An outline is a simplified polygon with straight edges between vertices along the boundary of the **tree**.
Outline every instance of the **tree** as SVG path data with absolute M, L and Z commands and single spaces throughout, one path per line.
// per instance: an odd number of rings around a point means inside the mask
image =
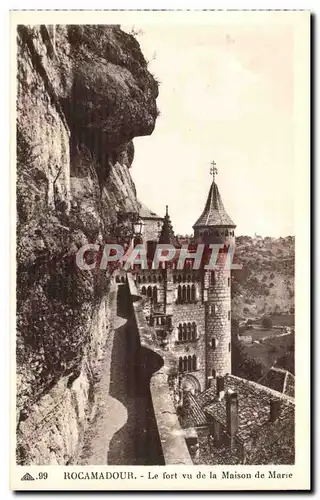
M 270 317 L 266 317 L 266 315 L 262 320 L 262 324 L 263 328 L 272 328 L 272 319 Z

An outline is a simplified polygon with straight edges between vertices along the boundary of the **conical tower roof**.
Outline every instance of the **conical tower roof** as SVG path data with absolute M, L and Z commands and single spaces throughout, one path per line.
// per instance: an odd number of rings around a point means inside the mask
M 168 212 L 168 206 L 166 206 L 166 215 L 165 215 L 163 224 L 159 238 L 159 243 L 166 244 L 174 244 L 175 242 L 175 237 L 172 224 Z
M 201 227 L 216 226 L 237 227 L 227 213 L 225 209 L 219 192 L 218 187 L 213 179 L 209 192 L 204 210 L 199 218 L 193 226 L 193 228 Z

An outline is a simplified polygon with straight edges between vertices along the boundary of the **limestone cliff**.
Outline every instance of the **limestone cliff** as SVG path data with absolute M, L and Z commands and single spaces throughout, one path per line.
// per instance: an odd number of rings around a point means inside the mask
M 152 134 L 157 115 L 156 100 L 158 92 L 157 84 L 149 72 L 137 41 L 117 26 L 19 26 L 17 34 L 17 297 L 17 463 L 69 463 L 77 452 L 86 424 L 94 408 L 94 383 L 99 375 L 99 366 L 109 329 L 112 296 L 109 292 L 109 276 L 100 270 L 82 271 L 76 267 L 75 253 L 86 242 L 95 243 L 112 236 L 117 212 L 136 212 L 138 208 L 135 187 L 129 171 L 134 155 L 132 139 L 136 136 Z

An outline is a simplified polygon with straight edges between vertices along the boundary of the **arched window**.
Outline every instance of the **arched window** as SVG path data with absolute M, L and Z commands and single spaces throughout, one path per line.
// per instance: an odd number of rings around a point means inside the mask
M 179 369 L 178 367 L 179 372 L 182 372 L 183 370 L 183 361 L 182 357 L 179 357 Z
M 162 278 L 160 274 L 158 277 L 158 282 L 161 283 L 162 282 Z
M 190 371 L 192 371 L 192 358 L 189 354 L 188 359 L 187 370 Z
M 196 288 L 194 284 L 193 284 L 191 288 L 191 299 L 192 301 L 196 301 Z
M 212 376 L 215 380 L 216 376 L 216 370 L 214 369 L 212 369 Z
M 158 294 L 157 287 L 153 287 L 153 300 L 156 304 L 158 301 Z
M 183 360 L 183 371 L 187 371 L 188 367 L 188 360 L 186 355 Z
M 182 288 L 182 301 L 185 302 L 186 302 L 186 288 L 185 284 Z
M 152 282 L 152 278 L 150 274 L 148 277 L 148 282 L 151 283 Z
M 187 302 L 189 302 L 191 301 L 191 292 L 190 285 L 189 285 L 185 288 L 187 288 L 187 298 L 186 296 Z
M 173 275 L 173 283 L 176 283 L 176 275 Z M 159 276 L 159 278 L 160 278 L 160 277 Z
M 148 297 L 152 297 L 152 288 L 153 287 L 149 286 L 147 288 L 147 295 Z
M 211 340 L 211 346 L 213 350 L 215 350 L 217 346 L 216 338 L 213 337 Z
M 187 326 L 185 322 L 183 325 L 183 340 L 186 341 L 187 339 Z
M 184 273 L 182 279 L 183 283 L 187 282 L 186 281 L 186 277 Z
M 156 283 L 157 281 L 157 276 L 155 275 L 153 275 L 153 283 Z
M 178 285 L 178 302 L 181 302 L 182 300 L 181 285 Z
M 125 283 L 125 278 L 123 275 L 121 278 L 121 283 Z
M 145 283 L 146 283 L 146 277 L 144 274 L 142 277 L 142 282 Z
M 195 322 L 193 322 L 192 325 L 192 339 L 196 339 L 197 333 L 197 327 Z
M 120 281 L 120 277 L 118 276 L 116 276 L 116 282 L 119 283 Z
M 178 340 L 181 341 L 182 341 L 183 337 L 182 334 L 183 334 L 182 330 L 182 326 L 180 322 L 178 329 Z
M 193 355 L 192 360 L 192 370 L 195 371 L 197 370 L 197 359 L 196 355 Z
M 216 316 L 216 313 L 217 307 L 214 303 L 214 305 L 210 305 L 209 308 L 209 315 L 212 316 Z
M 190 273 L 187 277 L 187 281 L 190 282 L 191 282 L 191 277 Z
M 229 233 L 227 229 L 225 232 L 225 236 L 228 236 Z
M 137 278 L 137 283 L 141 283 L 141 277 L 138 273 Z
M 178 277 L 178 283 L 181 283 L 181 276 L 179 273 L 177 279 Z
M 142 286 L 141 291 L 142 295 L 146 295 L 146 287 L 144 286 Z
M 192 327 L 190 321 L 187 325 L 187 336 L 188 340 L 191 340 L 192 336 Z

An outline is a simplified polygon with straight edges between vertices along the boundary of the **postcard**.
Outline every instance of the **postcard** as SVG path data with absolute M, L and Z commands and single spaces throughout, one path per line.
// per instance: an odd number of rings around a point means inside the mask
M 11 272 L 12 320 L 11 345 L 11 490 L 223 490 L 310 490 L 310 278 L 309 274 L 310 212 L 309 184 L 310 170 L 310 11 L 154 11 L 11 11 Z

